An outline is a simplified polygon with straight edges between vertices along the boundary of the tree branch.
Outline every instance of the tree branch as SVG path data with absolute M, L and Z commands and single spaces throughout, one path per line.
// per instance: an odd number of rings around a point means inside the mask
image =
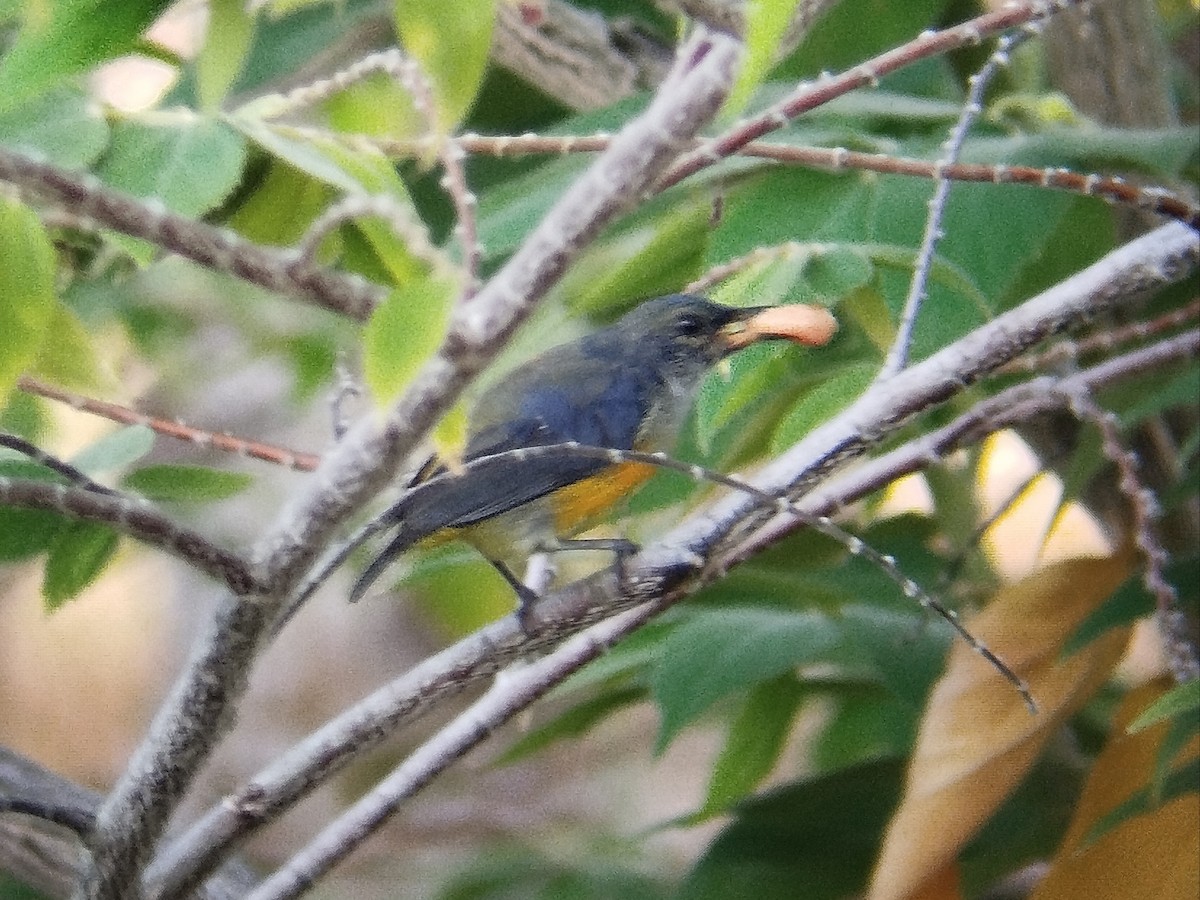
M 142 239 L 212 269 L 226 272 L 270 290 L 283 292 L 357 320 L 364 320 L 383 295 L 383 290 L 355 275 L 300 264 L 290 251 L 272 250 L 253 244 L 229 229 L 221 229 L 160 209 L 152 209 L 139 200 L 103 185 L 94 175 L 74 173 L 28 158 L 0 145 L 0 178 L 116 231 Z
M 371 417 L 352 430 L 318 470 L 311 490 L 288 510 L 259 547 L 270 592 L 248 601 L 227 597 L 147 736 L 99 813 L 92 865 L 81 895 L 96 900 L 121 900 L 135 894 L 138 877 L 175 804 L 230 723 L 254 659 L 282 603 L 338 525 L 377 494 L 424 435 L 501 346 L 583 246 L 617 215 L 634 205 L 645 189 L 664 171 L 682 147 L 717 111 L 731 84 L 739 47 L 730 37 L 700 34 L 681 47 L 675 68 L 646 112 L 627 126 L 586 174 L 568 190 L 521 248 L 469 304 L 462 305 L 442 347 L 379 427 Z
M 731 562 L 744 558 L 742 546 L 759 547 L 756 528 L 775 515 L 773 507 L 733 495 L 684 523 L 676 531 L 626 563 L 626 577 L 619 586 L 612 570 L 555 591 L 529 612 L 524 631 L 514 615 L 497 621 L 425 661 L 326 724 L 211 810 L 155 863 L 147 877 L 161 898 L 177 896 L 238 840 L 301 798 L 314 786 L 441 701 L 521 658 L 620 610 L 641 604 L 635 615 L 623 620 L 631 629 L 718 576 Z M 757 488 L 779 495 L 801 496 L 795 485 L 818 486 L 800 501 L 803 510 L 822 516 L 849 500 L 851 489 L 865 493 L 881 485 L 867 480 L 847 481 L 836 497 L 818 480 L 895 431 L 911 416 L 945 401 L 1045 337 L 1072 326 L 1136 293 L 1176 281 L 1200 265 L 1200 238 L 1176 223 L 1119 249 L 1082 272 L 905 371 L 889 385 L 877 385 L 857 403 L 751 480 Z M 938 457 L 927 446 L 913 443 L 904 464 L 918 466 Z M 1143 366 L 1151 351 L 1137 351 L 1142 357 L 1129 356 Z M 901 451 L 887 463 L 900 466 Z
M 71 486 L 60 483 L 0 477 L 0 504 L 23 508 L 47 510 L 75 519 L 100 523 L 178 558 L 222 582 L 237 596 L 247 595 L 261 588 L 248 563 L 236 555 L 220 548 L 198 533 L 177 524 L 144 502 L 106 489 L 103 494 L 84 487 Z

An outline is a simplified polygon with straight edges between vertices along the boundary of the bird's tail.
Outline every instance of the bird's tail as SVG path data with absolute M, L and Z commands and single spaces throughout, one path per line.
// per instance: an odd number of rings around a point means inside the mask
M 349 603 L 357 602 L 390 564 L 400 555 L 420 539 L 420 534 L 401 525 L 398 532 L 389 543 L 358 577 L 349 594 Z

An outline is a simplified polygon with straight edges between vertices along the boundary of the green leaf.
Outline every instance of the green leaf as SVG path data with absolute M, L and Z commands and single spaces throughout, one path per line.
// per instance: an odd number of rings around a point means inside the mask
M 1112 628 L 1130 624 L 1152 613 L 1156 603 L 1144 586 L 1141 573 L 1131 576 L 1081 624 L 1064 646 L 1062 652 L 1063 659 L 1069 657 Z M 1200 597 L 1200 560 L 1195 556 L 1174 560 L 1167 565 L 1166 580 L 1175 587 L 1182 603 L 1195 603 Z
M 627 309 L 632 300 L 668 293 L 698 274 L 710 225 L 711 204 L 706 202 L 687 202 L 673 205 L 660 214 L 594 244 L 571 268 L 560 287 L 571 312 L 590 314 Z
M 982 312 L 990 312 L 992 305 L 988 298 L 962 268 L 939 256 L 934 259 L 930 272 L 930 283 L 940 285 L 966 298 Z M 866 244 L 858 248 L 877 266 L 893 268 L 910 276 L 915 269 L 917 250 L 908 248 L 882 244 Z
M 0 404 L 6 401 L 18 378 L 36 358 L 52 320 L 55 303 L 54 281 L 55 257 L 52 245 L 36 215 L 26 206 L 6 195 L 0 195 L 0 274 Z
M 363 369 L 365 379 L 377 405 L 384 407 L 391 403 L 415 375 L 419 368 L 439 346 L 446 331 L 451 307 L 457 288 L 456 284 L 449 278 L 431 278 L 395 288 L 374 311 L 365 328 Z
M 480 202 L 478 218 L 480 240 L 488 260 L 500 258 L 514 251 L 568 186 L 574 182 L 590 162 L 585 156 L 573 154 L 564 158 L 554 159 L 534 169 L 524 176 L 510 178 L 483 193 Z
M 1193 680 L 1177 686 L 1160 697 L 1148 708 L 1144 711 L 1125 729 L 1128 734 L 1138 733 L 1163 720 L 1181 717 L 1200 708 L 1200 680 Z
M 828 304 L 847 296 L 852 292 L 869 284 L 874 276 L 874 266 L 867 250 L 851 245 L 824 245 L 808 259 L 803 271 L 803 278 L 811 297 L 821 298 Z
M 770 71 L 798 4 L 798 0 L 752 0 L 744 5 L 745 14 L 744 51 L 741 69 L 722 111 L 724 115 L 732 117 L 739 114 Z
M 246 10 L 243 0 L 211 0 L 208 4 L 209 19 L 206 39 L 195 63 L 198 99 L 201 110 L 207 113 L 216 112 L 240 73 L 253 39 L 256 19 Z
M 382 154 L 362 151 L 351 151 L 334 143 L 323 148 L 324 153 L 361 186 L 360 190 L 372 196 L 387 195 L 402 209 L 412 209 L 413 229 L 421 229 L 420 218 L 404 185 L 391 161 Z M 391 224 L 373 216 L 357 220 L 355 226 L 363 235 L 395 284 L 402 285 L 427 276 L 431 268 L 429 262 L 410 251 L 404 235 L 396 233 Z
M 131 52 L 144 31 L 170 4 L 170 0 L 123 0 L 119 4 L 100 0 L 59 0 L 59 2 L 27 4 L 24 25 L 14 44 L 0 63 L 0 110 L 17 108 L 65 78 L 85 72 L 97 63 Z
M 274 165 L 260 190 L 233 218 L 232 224 L 249 236 L 264 235 L 277 243 L 293 243 L 304 231 L 329 196 L 326 185 L 357 195 L 388 195 L 400 210 L 410 210 L 414 229 L 419 231 L 424 227 L 403 182 L 389 159 L 378 152 L 347 148 L 333 141 L 317 139 L 301 140 L 279 133 L 268 125 L 250 117 L 243 111 L 231 119 L 245 135 L 287 165 Z M 398 285 L 427 275 L 431 267 L 426 260 L 409 251 L 405 236 L 395 233 L 391 224 L 371 215 L 355 221 L 352 231 L 342 231 L 347 249 L 362 235 L 381 270 L 368 273 L 375 278 L 386 277 Z M 299 202 L 288 202 L 289 191 Z
M 402 579 L 405 592 L 417 597 L 416 605 L 423 619 L 433 624 L 440 634 L 455 638 L 468 634 L 512 611 L 516 599 L 511 587 L 476 550 L 460 542 L 453 542 L 427 551 L 415 553 L 393 568 L 391 579 Z
M 963 149 L 970 161 L 992 161 L 1043 167 L 1063 166 L 1077 171 L 1135 171 L 1154 178 L 1173 178 L 1196 159 L 1197 151 L 1194 129 L 1189 126 L 1155 129 L 1098 128 L 1093 126 L 1076 128 L 1055 127 L 1038 134 L 1022 134 L 1001 138 L 972 138 Z
M 290 361 L 295 377 L 295 393 L 299 399 L 311 399 L 318 388 L 329 381 L 337 363 L 339 348 L 332 335 L 325 332 L 315 332 L 288 338 L 283 341 L 281 347 Z
M 1131 407 L 1120 412 L 1121 423 L 1128 427 L 1173 408 L 1180 407 L 1195 409 L 1200 392 L 1200 368 L 1192 366 L 1174 377 L 1155 384 L 1154 389 L 1140 393 L 1140 400 Z
M 397 139 L 415 139 L 428 135 L 429 125 L 427 117 L 417 112 L 412 96 L 399 84 L 385 73 L 379 72 L 348 86 L 323 102 L 322 107 L 328 118 L 329 124 L 333 131 Z M 432 144 L 427 144 L 424 153 L 427 155 L 435 150 Z
M 54 336 L 43 343 L 41 351 L 31 367 L 33 374 L 46 378 L 58 385 L 76 388 L 91 388 L 97 386 L 99 367 L 88 330 L 70 308 L 57 301 L 53 308 L 47 334 Z
M 893 48 L 911 39 L 924 28 L 935 28 L 947 12 L 948 0 L 909 0 L 905 3 L 833 4 L 818 19 L 800 47 L 781 68 L 776 77 L 793 78 L 813 77 L 824 71 L 837 71 L 859 63 L 874 55 Z
M 28 558 L 48 548 L 58 533 L 69 521 L 59 514 L 48 510 L 25 509 L 0 505 L 0 561 L 13 561 Z M 0 459 L 0 477 L 44 481 L 61 481 L 60 476 L 43 466 L 23 458 L 13 459 Z
M 754 173 L 731 185 L 720 221 L 715 229 L 709 249 L 709 263 L 719 264 L 763 247 L 792 242 L 858 243 L 865 239 L 864 223 L 869 220 L 877 192 L 879 179 L 802 169 L 776 168 Z M 780 203 L 780 197 L 804 197 L 803 204 Z
M 101 438 L 77 454 L 71 461 L 74 466 L 89 474 L 112 471 L 126 467 L 141 458 L 152 449 L 155 439 L 154 432 L 144 424 L 124 427 Z
M 920 710 L 898 702 L 895 694 L 882 685 L 860 681 L 848 681 L 829 685 L 817 696 L 829 699 L 833 706 L 830 719 L 817 736 L 812 747 L 812 764 L 818 772 L 833 772 L 872 761 L 901 757 L 910 751 L 916 733 Z
M 815 427 L 831 418 L 838 412 L 853 403 L 874 380 L 878 367 L 873 362 L 848 367 L 827 377 L 823 382 L 807 392 L 779 423 L 771 442 L 771 452 L 777 453 L 792 446 Z
M 696 405 L 695 434 L 697 445 L 710 461 L 721 466 L 736 465 L 744 453 L 760 453 L 780 416 L 794 400 L 796 391 L 815 382 L 823 374 L 808 363 L 816 358 L 811 351 L 776 343 L 756 346 L 740 352 L 729 360 L 725 372 L 713 373 L 702 384 Z
M 1171 771 L 1160 788 L 1146 787 L 1136 792 L 1115 808 L 1095 822 L 1084 841 L 1085 846 L 1093 844 L 1111 830 L 1126 821 L 1153 811 L 1179 797 L 1200 793 L 1200 756 Z
M 304 235 L 311 224 L 327 205 L 334 192 L 327 183 L 286 162 L 274 161 L 269 167 L 254 191 L 237 209 L 229 219 L 228 225 L 255 243 L 288 246 L 297 243 Z M 318 259 L 324 263 L 324 257 L 318 253 Z
M 999 307 L 1003 309 L 1011 308 L 1028 298 L 1059 283 L 1099 259 L 1116 245 L 1116 219 L 1111 206 L 1095 198 L 1077 197 L 1072 202 L 1054 230 L 1039 247 L 1033 246 L 1018 275 L 999 299 Z
M 738 807 L 736 819 L 713 841 L 681 887 L 678 896 L 694 900 L 838 900 L 862 893 L 889 817 L 900 797 L 904 768 L 902 761 L 891 760 L 866 764 L 779 788 Z
M 135 491 L 149 499 L 163 501 L 205 502 L 225 499 L 244 491 L 253 481 L 252 476 L 244 473 L 229 472 L 197 466 L 179 465 L 152 465 L 137 469 L 122 479 L 122 486 Z
M 109 129 L 100 104 L 75 87 L 65 86 L 49 91 L 14 108 L 10 108 L 0 113 L 0 143 L 19 152 L 68 169 L 84 168 L 94 162 L 107 144 Z
M 789 243 L 758 262 L 753 263 L 722 283 L 712 294 L 714 300 L 733 306 L 760 305 L 780 305 L 790 302 L 810 302 L 816 299 L 810 286 L 804 284 L 804 274 L 813 258 L 823 252 L 821 245 L 797 245 Z
M 228 121 L 244 135 L 268 153 L 316 179 L 347 192 L 362 192 L 362 186 L 329 157 L 323 144 L 314 140 L 302 140 L 281 134 L 268 123 L 253 115 L 253 110 L 243 107 L 228 117 Z
M 149 113 L 118 123 L 114 128 L 110 147 L 96 172 L 107 183 L 140 199 L 157 200 L 174 212 L 191 217 L 202 215 L 222 203 L 240 182 L 246 157 L 245 142 L 237 133 L 222 123 L 182 110 Z
M 57 609 L 66 601 L 76 596 L 96 578 L 114 553 L 118 543 L 118 534 L 108 527 L 97 523 L 76 521 L 69 524 L 58 536 L 51 547 L 46 565 L 43 595 L 49 610 Z
M 789 736 L 795 714 L 806 693 L 793 674 L 789 673 L 771 681 L 762 683 L 750 691 L 740 711 L 731 724 L 710 780 L 706 798 L 696 818 L 707 818 L 721 813 L 750 793 L 771 771 L 777 762 Z
M 0 562 L 9 562 L 28 558 L 48 548 L 61 528 L 66 525 L 62 516 L 50 511 L 0 506 Z
M 657 745 L 659 752 L 688 724 L 720 699 L 736 691 L 746 689 L 820 657 L 838 642 L 839 631 L 826 616 L 816 613 L 750 607 L 708 610 L 696 613 L 672 631 L 661 646 L 661 656 L 651 676 L 651 689 L 662 715 Z
M 435 0 L 396 0 L 394 9 L 397 29 L 404 47 L 420 64 L 433 86 L 439 128 L 448 132 L 460 121 L 469 109 L 483 81 L 491 40 L 495 11 L 494 0 L 464 0 L 449 4 Z
M 1171 720 L 1166 733 L 1156 752 L 1155 768 L 1150 783 L 1153 797 L 1157 800 L 1164 795 L 1171 772 L 1171 766 L 1193 741 L 1200 730 L 1200 717 L 1194 712 L 1195 706 L 1177 718 Z
M 548 723 L 524 735 L 503 753 L 497 763 L 504 765 L 523 759 L 563 739 L 583 736 L 599 723 L 617 711 L 645 699 L 645 690 L 637 686 L 626 686 L 604 692 L 577 705 Z

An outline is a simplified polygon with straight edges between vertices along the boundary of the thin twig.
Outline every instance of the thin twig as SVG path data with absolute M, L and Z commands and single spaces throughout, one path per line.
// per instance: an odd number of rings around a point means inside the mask
M 842 147 L 821 147 L 753 140 L 736 150 L 736 156 L 765 159 L 783 164 L 821 168 L 836 172 L 864 171 L 934 180 L 939 177 L 955 181 L 996 185 L 1017 185 L 1093 197 L 1118 205 L 1144 210 L 1200 228 L 1200 206 L 1189 198 L 1161 186 L 1143 186 L 1099 173 L 1081 173 L 1058 167 L 1043 167 L 997 163 L 963 163 L 943 164 L 923 159 L 852 150 Z M 607 132 L 587 135 L 544 135 L 532 134 L 488 136 L 467 132 L 454 140 L 467 153 L 502 158 L 529 155 L 563 155 L 604 151 L 612 138 Z M 429 153 L 430 138 L 400 140 L 334 132 L 306 126 L 278 124 L 273 127 L 282 134 L 305 140 L 330 141 L 399 158 L 419 157 Z M 694 151 L 703 145 L 695 140 L 689 145 Z
M 1089 391 L 1081 389 L 1071 394 L 1069 404 L 1071 410 L 1080 420 L 1092 425 L 1100 432 L 1103 454 L 1116 466 L 1118 473 L 1118 490 L 1128 499 L 1133 515 L 1133 540 L 1144 560 L 1143 582 L 1148 592 L 1155 598 L 1157 618 L 1167 651 L 1168 663 L 1176 680 L 1180 683 L 1200 678 L 1200 652 L 1187 636 L 1186 629 L 1181 634 L 1176 627 L 1176 620 L 1181 614 L 1177 592 L 1166 578 L 1165 571 L 1169 555 L 1158 536 L 1155 524 L 1159 514 L 1159 507 L 1153 493 L 1140 477 L 1135 455 L 1123 445 L 1118 417 L 1100 406 Z
M 1038 23 L 1027 23 L 1021 31 L 1003 36 L 983 67 L 968 79 L 969 93 L 948 139 L 942 146 L 942 154 L 935 164 L 935 192 L 929 203 L 929 209 L 921 245 L 916 260 L 908 292 L 895 337 L 877 377 L 882 380 L 890 378 L 907 365 L 918 315 L 927 293 L 928 281 L 938 243 L 943 233 L 941 227 L 952 182 L 941 174 L 944 168 L 957 162 L 973 122 L 982 112 L 986 90 L 1001 67 L 1007 65 L 1011 51 L 1037 33 Z
M 311 223 L 295 249 L 294 271 L 301 272 L 317 269 L 317 255 L 324 240 L 345 222 L 364 217 L 376 217 L 383 220 L 403 242 L 405 250 L 436 272 L 454 272 L 456 268 L 439 248 L 435 246 L 424 223 L 419 219 L 413 209 L 388 194 L 369 195 L 356 193 L 345 197 L 330 206 Z
M 533 609 L 524 634 L 514 615 L 494 623 L 428 659 L 323 726 L 207 813 L 162 854 L 147 874 L 147 884 L 161 886 L 158 896 L 172 899 L 202 878 L 234 843 L 299 800 L 317 784 L 438 703 L 513 661 L 630 602 L 655 598 L 651 606 L 663 608 L 700 585 L 703 579 L 694 575 L 707 559 L 697 554 L 724 535 L 735 535 L 720 553 L 713 552 L 709 579 L 769 541 L 778 520 L 762 531 L 752 504 L 730 497 L 688 521 L 628 563 L 623 597 L 611 572 L 555 591 Z M 860 496 L 940 458 L 938 448 L 980 438 L 988 419 L 959 423 L 958 430 L 934 432 L 939 444 L 921 439 L 888 454 L 888 470 L 867 461 L 845 476 L 817 478 L 865 449 L 864 432 L 878 440 L 896 430 L 913 413 L 953 397 L 968 383 L 997 368 L 1043 338 L 1114 307 L 1131 293 L 1176 281 L 1200 265 L 1200 241 L 1184 227 L 1172 224 L 1117 250 L 1088 269 L 902 373 L 885 396 L 846 411 L 754 477 L 755 486 L 776 493 L 798 482 L 814 489 L 802 499 L 802 508 L 815 515 L 829 515 L 851 496 Z M 1136 351 L 1096 370 L 1097 385 L 1193 354 L 1200 336 L 1193 334 Z M 988 415 L 999 417 L 1016 413 L 1011 394 Z M 1030 400 L 1043 403 L 1050 395 L 1036 383 Z M 744 519 L 751 525 L 742 539 L 734 525 Z
M 1001 374 L 1030 373 L 1039 372 L 1077 361 L 1091 354 L 1099 352 L 1111 352 L 1124 344 L 1145 340 L 1181 326 L 1200 317 L 1200 298 L 1185 306 L 1168 312 L 1151 320 L 1136 322 L 1101 331 L 1075 340 L 1064 340 L 1039 353 L 1028 354 L 1015 360 L 1001 370 Z
M 227 597 L 169 699 L 99 813 L 91 864 L 82 895 L 94 900 L 119 900 L 130 893 L 180 796 L 230 724 L 254 660 L 285 599 L 340 523 L 370 500 L 396 474 L 406 457 L 529 313 L 578 252 L 621 212 L 629 209 L 678 154 L 678 147 L 715 115 L 730 87 L 739 49 L 732 39 L 699 33 L 680 48 L 677 65 L 645 112 L 628 124 L 609 149 L 563 196 L 525 243 L 470 304 L 461 305 L 443 346 L 415 377 L 406 395 L 380 421 L 370 417 L 351 430 L 323 462 L 309 489 L 286 509 L 257 549 L 270 591 L 248 603 Z
M 17 387 L 24 392 L 61 402 L 75 408 L 122 424 L 145 426 L 160 435 L 190 443 L 202 448 L 212 448 L 247 458 L 256 459 L 298 471 L 313 471 L 321 460 L 318 455 L 281 447 L 228 434 L 196 428 L 179 421 L 150 416 L 116 403 L 87 397 L 37 380 L 26 375 L 18 379 Z M 110 490 L 100 485 L 101 490 Z
M 77 487 L 90 492 L 107 495 L 117 495 L 116 491 L 95 481 L 76 467 L 43 450 L 35 444 L 18 436 L 0 432 L 0 447 L 7 447 L 25 456 L 61 476 Z
M 815 85 L 803 84 L 788 97 L 753 118 L 740 123 L 675 164 L 656 187 L 656 194 L 705 168 L 740 151 L 745 145 L 787 124 L 793 119 L 857 88 L 877 85 L 882 77 L 914 62 L 966 46 L 979 44 L 990 35 L 1046 17 L 1077 4 L 1077 0 L 1058 0 L 1053 2 L 1015 4 L 998 11 L 984 14 L 959 25 L 939 31 L 927 31 L 903 46 L 886 52 L 839 75 L 822 77 Z

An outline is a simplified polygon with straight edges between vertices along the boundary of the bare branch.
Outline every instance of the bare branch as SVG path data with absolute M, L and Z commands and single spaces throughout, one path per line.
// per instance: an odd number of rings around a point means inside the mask
M 43 450 L 35 444 L 18 436 L 0 432 L 0 447 L 6 447 L 16 451 L 59 475 L 77 487 L 90 492 L 107 495 L 116 495 L 116 491 L 95 481 L 78 468 Z
M 280 900 L 297 896 L 373 833 L 402 801 L 414 795 L 439 773 L 485 739 L 499 726 L 601 653 L 639 619 L 636 609 L 603 622 L 569 640 L 541 659 L 505 673 L 488 692 L 410 756 L 366 796 L 324 830 L 317 838 L 253 891 L 247 900 Z
M 605 224 L 630 207 L 673 160 L 681 147 L 717 111 L 731 84 L 739 47 L 731 38 L 700 34 L 680 48 L 677 66 L 645 113 L 626 127 L 596 164 L 563 196 L 521 248 L 470 304 L 462 305 L 442 348 L 417 376 L 408 394 L 391 410 L 381 428 L 370 418 L 352 430 L 319 468 L 313 489 L 286 511 L 260 548 L 270 592 L 249 602 L 227 597 L 168 701 L 98 816 L 96 846 L 82 895 L 97 900 L 115 900 L 128 896 L 180 795 L 229 724 L 253 661 L 285 598 L 337 526 L 381 489 L 431 426 L 489 360 L 572 259 Z
M 323 726 L 208 813 L 152 866 L 147 883 L 161 886 L 157 897 L 176 897 L 238 840 L 304 796 L 313 786 L 433 706 L 519 658 L 621 609 L 644 603 L 625 624 L 635 627 L 774 538 L 774 507 L 732 496 L 682 525 L 674 533 L 626 563 L 626 579 L 619 585 L 611 571 L 560 589 L 531 609 L 523 632 L 514 615 L 494 623 L 432 657 Z M 816 480 L 894 431 L 912 414 L 944 401 L 1043 338 L 1120 303 L 1129 294 L 1178 280 L 1200 264 L 1200 240 L 1183 226 L 1171 225 L 1116 251 L 1090 268 L 901 374 L 890 388 L 876 386 L 859 402 L 750 481 L 757 489 L 778 495 L 793 485 L 818 485 L 800 500 L 802 510 L 820 516 L 942 456 L 937 448 L 981 436 L 983 423 L 1018 410 L 1009 394 L 1002 403 L 984 406 L 979 416 L 934 433 L 933 443 L 917 441 L 835 479 Z M 1092 371 L 1095 387 L 1196 351 L 1191 342 L 1175 338 Z M 1048 396 L 1049 380 L 1031 382 L 1033 398 Z M 721 553 L 715 550 L 724 535 L 733 535 Z M 755 530 L 767 517 L 773 521 L 766 531 Z
M 223 433 L 208 431 L 190 426 L 178 420 L 169 420 L 147 415 L 119 404 L 88 397 L 39 381 L 28 376 L 18 378 L 17 387 L 24 392 L 60 402 L 77 409 L 126 425 L 142 425 L 163 436 L 190 443 L 202 448 L 210 447 L 243 457 L 256 459 L 298 471 L 313 471 L 321 458 L 314 454 L 268 444 Z M 89 489 L 107 491 L 111 490 L 98 485 Z
M 969 92 L 958 119 L 942 149 L 942 155 L 934 165 L 936 189 L 929 203 L 929 212 L 905 303 L 895 338 L 877 378 L 885 380 L 906 367 L 919 312 L 926 296 L 928 280 L 933 264 L 935 252 L 943 232 L 941 227 L 952 182 L 941 174 L 944 168 L 957 162 L 973 122 L 982 113 L 985 93 L 992 80 L 1002 67 L 1007 65 L 1011 51 L 1036 33 L 1036 23 L 1028 23 L 1022 31 L 1002 37 L 998 46 L 981 69 L 969 78 Z
M 121 233 L 147 241 L 214 270 L 226 272 L 270 290 L 282 292 L 357 320 L 364 320 L 383 294 L 380 288 L 355 275 L 302 266 L 297 269 L 293 252 L 272 250 L 251 243 L 230 230 L 218 228 L 150 205 L 106 186 L 90 174 L 69 172 L 0 147 L 0 178 Z
M 75 519 L 100 523 L 178 558 L 222 582 L 236 595 L 243 596 L 261 588 L 247 562 L 235 555 L 216 546 L 202 535 L 178 525 L 142 501 L 108 490 L 103 493 L 59 483 L 0 477 L 0 504 L 23 508 L 47 510 Z
M 1075 4 L 1076 0 L 1059 0 L 1053 3 L 1012 4 L 997 12 L 982 15 L 952 28 L 924 33 L 909 43 L 881 55 L 837 76 L 824 77 L 815 85 L 804 84 L 791 95 L 754 118 L 740 123 L 718 138 L 706 144 L 677 163 L 655 188 L 660 192 L 705 168 L 737 152 L 748 143 L 785 125 L 793 119 L 857 88 L 876 85 L 882 77 L 916 61 L 969 45 L 977 44 L 990 35 L 1043 18 Z

